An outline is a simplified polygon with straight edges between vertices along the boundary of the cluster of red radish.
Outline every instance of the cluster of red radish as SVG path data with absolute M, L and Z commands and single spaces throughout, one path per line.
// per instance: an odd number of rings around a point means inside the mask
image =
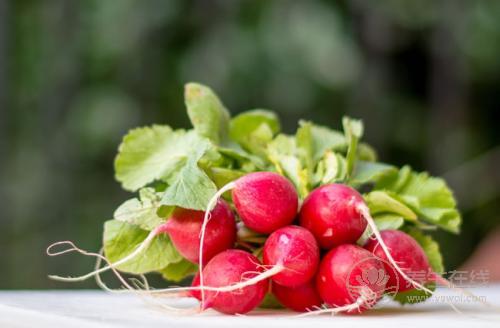
M 220 312 L 230 314 L 248 313 L 259 305 L 270 290 L 285 307 L 297 311 L 358 313 L 372 307 L 383 295 L 388 288 L 395 289 L 399 292 L 415 288 L 426 290 L 424 277 L 413 279 L 408 276 L 409 272 L 430 271 L 429 262 L 422 248 L 413 238 L 404 232 L 393 230 L 378 231 L 362 197 L 355 189 L 343 184 L 332 184 L 324 185 L 312 191 L 300 206 L 297 193 L 292 183 L 281 175 L 270 172 L 256 172 L 244 176 L 221 189 L 214 198 L 206 212 L 178 208 L 160 230 L 168 233 L 177 250 L 188 260 L 199 264 L 200 269 L 189 289 L 190 295 L 200 300 L 202 309 L 212 308 Z M 236 212 L 245 226 L 259 233 L 268 235 L 263 247 L 262 260 L 244 250 L 234 249 L 236 240 L 236 220 L 230 206 L 219 197 L 229 189 Z M 374 236 L 362 247 L 356 244 L 366 229 L 368 224 Z M 359 279 L 368 273 L 382 274 L 386 279 Z

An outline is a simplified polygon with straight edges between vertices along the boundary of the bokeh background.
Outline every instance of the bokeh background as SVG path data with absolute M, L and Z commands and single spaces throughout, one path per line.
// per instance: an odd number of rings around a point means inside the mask
M 190 126 L 183 105 L 183 83 L 197 81 L 210 85 L 233 113 L 257 107 L 278 111 L 286 132 L 294 132 L 299 117 L 340 128 L 340 117 L 345 114 L 364 119 L 366 127 L 365 140 L 377 148 L 382 160 L 397 164 L 409 163 L 416 169 L 443 176 L 454 189 L 464 216 L 463 232 L 460 236 L 438 233 L 448 268 L 456 268 L 466 261 L 480 241 L 500 224 L 500 128 L 500 1 L 479 0 L 461 1 L 412 0 L 346 1 L 309 0 L 305 1 L 200 1 L 162 0 L 134 1 L 0 0 L 0 288 L 74 288 L 95 287 L 95 283 L 66 284 L 51 282 L 45 277 L 49 273 L 82 273 L 92 268 L 93 262 L 78 255 L 47 259 L 44 248 L 53 241 L 69 238 L 85 249 L 96 250 L 100 247 L 102 224 L 122 201 L 129 197 L 114 180 L 112 163 L 121 137 L 132 127 L 155 123 L 167 123 L 176 128 Z

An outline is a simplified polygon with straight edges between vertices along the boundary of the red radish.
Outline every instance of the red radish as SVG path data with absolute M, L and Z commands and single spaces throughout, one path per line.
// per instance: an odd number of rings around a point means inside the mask
M 200 232 L 202 227 L 204 216 L 204 212 L 200 211 L 180 208 L 176 208 L 165 225 L 165 229 L 173 243 L 175 247 L 183 257 L 194 263 L 199 263 L 199 254 Z M 214 256 L 222 251 L 233 247 L 236 239 L 236 225 L 234 215 L 229 206 L 225 201 L 221 199 L 211 212 L 211 218 L 206 227 L 205 237 L 203 249 L 203 260 L 205 264 Z
M 256 257 L 245 251 L 231 249 L 218 254 L 205 266 L 204 273 L 204 284 L 209 287 L 205 291 L 205 301 L 202 305 L 202 309 L 212 308 L 220 312 L 228 314 L 241 314 L 249 312 L 260 304 L 264 298 L 269 286 L 269 281 L 266 279 L 237 290 L 229 291 L 217 291 L 207 290 L 211 287 L 221 287 L 233 285 L 256 276 L 262 269 L 260 262 Z
M 356 311 L 360 312 L 373 306 L 383 294 L 385 289 L 386 283 L 389 278 L 385 271 L 383 263 L 368 251 L 358 246 L 349 244 L 344 244 L 330 250 L 321 261 L 316 280 L 316 287 L 322 300 L 329 305 L 339 308 L 327 309 L 331 312 L 346 312 L 351 313 Z
M 420 284 L 424 284 L 430 280 L 432 280 L 433 274 L 426 255 L 421 246 L 409 235 L 399 230 L 385 230 L 380 232 L 383 240 L 391 252 L 392 257 L 409 277 Z M 389 279 L 386 287 L 394 291 L 398 292 L 415 289 L 411 282 L 407 282 L 403 276 L 395 270 L 393 266 L 387 262 L 387 257 L 377 240 L 369 240 L 364 247 L 375 255 L 383 260 Z
M 277 284 L 273 282 L 271 287 L 273 293 L 281 304 L 290 309 L 299 312 L 311 311 L 320 307 L 322 303 L 322 301 L 317 291 L 316 291 L 314 282 L 310 281 L 302 285 L 294 287 L 287 287 Z
M 281 285 L 290 287 L 302 285 L 311 279 L 316 272 L 319 262 L 319 248 L 313 235 L 306 229 L 302 227 L 292 225 L 278 229 L 269 236 L 264 245 L 263 254 L 263 261 L 266 266 L 278 266 L 284 269 L 280 272 L 275 274 L 271 279 L 275 282 Z
M 305 199 L 299 214 L 300 224 L 311 231 L 315 236 L 322 248 L 329 249 L 335 246 L 346 243 L 355 243 L 363 233 L 368 224 L 356 206 L 364 203 L 362 196 L 355 190 L 345 185 L 339 184 L 329 184 L 320 187 L 312 191 Z
M 281 227 L 285 226 L 291 223 L 297 215 L 298 203 L 298 195 L 292 183 L 284 177 L 276 173 L 270 172 L 256 172 L 245 175 L 234 182 L 234 188 L 232 192 L 232 196 L 237 212 L 246 226 L 257 232 L 264 233 L 270 233 Z

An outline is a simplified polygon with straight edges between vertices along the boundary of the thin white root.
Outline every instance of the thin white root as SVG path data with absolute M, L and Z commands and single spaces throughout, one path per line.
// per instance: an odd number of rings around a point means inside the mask
M 357 207 L 358 210 L 365 219 L 370 227 L 378 242 L 380 246 L 384 252 L 389 262 L 393 267 L 403 278 L 414 286 L 417 290 L 421 290 L 433 296 L 434 292 L 433 291 L 416 281 L 409 277 L 401 268 L 394 259 L 383 239 L 370 213 L 369 208 L 364 204 L 362 204 Z M 457 313 L 462 313 L 455 305 L 447 301 L 446 303 L 452 307 Z
M 190 308 L 179 308 L 173 307 L 145 297 L 150 295 L 149 290 L 149 283 L 144 275 L 139 275 L 140 280 L 134 279 L 132 282 L 135 288 L 130 285 L 120 274 L 115 268 L 110 269 L 113 271 L 125 288 L 126 289 L 110 289 L 101 279 L 100 274 L 96 274 L 95 279 L 100 288 L 111 293 L 134 293 L 139 295 L 147 303 L 151 304 L 169 312 L 169 313 L 173 313 L 186 315 L 199 312 L 198 307 Z M 102 260 L 110 264 L 108 260 L 102 255 L 102 248 L 100 253 L 88 253 L 83 255 L 91 255 L 97 257 L 95 268 L 95 270 L 99 270 Z M 173 297 L 178 295 L 168 295 Z
M 208 203 L 205 211 L 204 218 L 202 226 L 200 233 L 199 256 L 199 275 L 200 279 L 201 301 L 201 308 L 203 308 L 205 297 L 204 289 L 203 264 L 203 250 L 206 227 L 209 221 L 211 216 L 211 212 L 216 205 L 218 200 L 225 192 L 230 190 L 234 188 L 236 184 L 234 182 L 230 182 L 217 191 Z
M 297 315 L 295 316 L 298 317 L 304 317 L 308 316 L 324 314 L 326 313 L 334 315 L 338 313 L 346 312 L 355 311 L 355 310 L 360 311 L 360 307 L 364 305 L 366 300 L 366 298 L 360 295 L 354 303 L 338 307 L 330 308 L 326 308 L 309 311 L 305 313 Z
M 154 239 L 163 229 L 162 224 L 151 231 L 144 241 L 131 253 L 125 257 L 116 262 L 110 264 L 104 267 L 84 275 L 75 277 L 63 277 L 55 275 L 49 275 L 49 278 L 54 280 L 61 281 L 83 281 L 96 275 L 109 270 L 115 268 L 128 262 L 133 259 L 147 249 L 150 245 Z M 57 242 L 49 246 L 46 251 L 48 256 L 55 256 L 60 255 L 71 252 L 76 251 L 82 254 L 87 255 L 92 254 L 76 247 L 72 242 L 68 241 L 60 241 L 62 242 Z M 52 252 L 52 248 L 60 245 L 68 245 L 72 246 L 68 249 L 56 252 Z
M 274 266 L 274 267 L 251 278 L 232 285 L 217 287 L 205 286 L 201 286 L 185 287 L 176 287 L 161 289 L 150 290 L 149 293 L 167 293 L 171 292 L 194 291 L 204 291 L 225 292 L 229 292 L 241 289 L 249 286 L 254 285 L 259 282 L 269 278 L 284 270 L 284 266 L 278 265 Z
M 112 270 L 115 275 L 126 289 L 113 289 L 108 287 L 102 280 L 100 274 L 96 274 L 95 279 L 97 285 L 102 289 L 108 292 L 113 293 L 128 293 L 136 290 L 128 284 L 125 278 L 114 268 L 110 270 Z M 86 253 L 79 252 L 85 255 L 91 256 L 95 256 L 97 258 L 94 270 L 98 270 L 101 266 L 102 261 L 104 261 L 109 264 L 110 264 L 109 260 L 102 255 L 103 251 L 102 248 L 99 253 L 90 253 L 86 252 Z

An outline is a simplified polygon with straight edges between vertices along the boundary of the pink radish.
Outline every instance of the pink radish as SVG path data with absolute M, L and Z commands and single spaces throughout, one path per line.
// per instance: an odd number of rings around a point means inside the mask
M 322 301 L 318 293 L 315 288 L 315 284 L 311 281 L 310 281 L 302 285 L 294 287 L 286 287 L 272 282 L 272 291 L 275 296 L 281 304 L 290 309 L 299 312 L 311 311 L 320 307 L 322 303 Z
M 345 185 L 339 184 L 328 184 L 313 190 L 305 199 L 299 214 L 300 224 L 311 231 L 315 236 L 322 248 L 329 249 L 335 246 L 346 243 L 355 243 L 363 233 L 366 227 L 367 223 L 358 208 L 360 206 L 365 206 L 362 196 L 355 190 Z
M 269 236 L 264 245 L 263 254 L 263 261 L 266 266 L 273 267 L 279 266 L 284 269 L 280 272 L 275 274 L 271 279 L 275 282 L 281 285 L 290 287 L 302 285 L 311 279 L 316 272 L 319 262 L 319 248 L 313 235 L 305 228 L 291 225 L 278 229 Z
M 428 261 L 426 254 L 420 245 L 409 235 L 399 230 L 385 230 L 380 233 L 383 240 L 391 252 L 392 257 L 409 277 L 421 284 L 424 284 L 432 280 L 434 275 Z M 406 282 L 404 277 L 396 271 L 394 267 L 388 263 L 387 257 L 377 240 L 369 240 L 364 247 L 375 255 L 383 260 L 389 279 L 387 284 L 387 288 L 392 290 L 401 292 L 408 290 L 415 288 L 410 282 Z
M 209 261 L 204 270 L 204 283 L 208 288 L 229 286 L 252 278 L 259 274 L 262 269 L 260 262 L 256 257 L 244 251 L 238 250 L 226 250 L 213 258 Z M 205 290 L 205 301 L 202 305 L 202 309 L 212 308 L 220 312 L 228 314 L 241 314 L 249 312 L 260 304 L 264 298 L 269 286 L 269 281 L 266 279 L 238 289 L 230 291 Z
M 388 277 L 385 271 L 383 263 L 372 254 L 366 250 L 358 246 L 349 244 L 345 244 L 334 248 L 327 253 L 321 262 L 316 279 L 316 286 L 320 296 L 323 301 L 334 308 L 320 311 L 337 312 L 345 312 L 352 313 L 357 311 L 361 312 L 373 306 L 378 300 L 383 295 Z
M 254 172 L 246 175 L 235 181 L 232 197 L 237 211 L 245 225 L 256 232 L 265 233 L 270 233 L 281 227 L 285 226 L 291 223 L 297 214 L 298 204 L 298 195 L 292 183 L 281 175 L 271 172 Z
M 200 233 L 205 212 L 180 208 L 176 208 L 165 225 L 165 229 L 173 243 L 175 247 L 183 257 L 194 263 L 199 263 L 199 251 Z M 206 227 L 206 232 L 203 250 L 203 260 L 205 264 L 214 256 L 222 251 L 233 247 L 236 239 L 236 225 L 234 216 L 228 204 L 223 200 L 219 200 L 217 204 L 211 212 L 211 219 Z

